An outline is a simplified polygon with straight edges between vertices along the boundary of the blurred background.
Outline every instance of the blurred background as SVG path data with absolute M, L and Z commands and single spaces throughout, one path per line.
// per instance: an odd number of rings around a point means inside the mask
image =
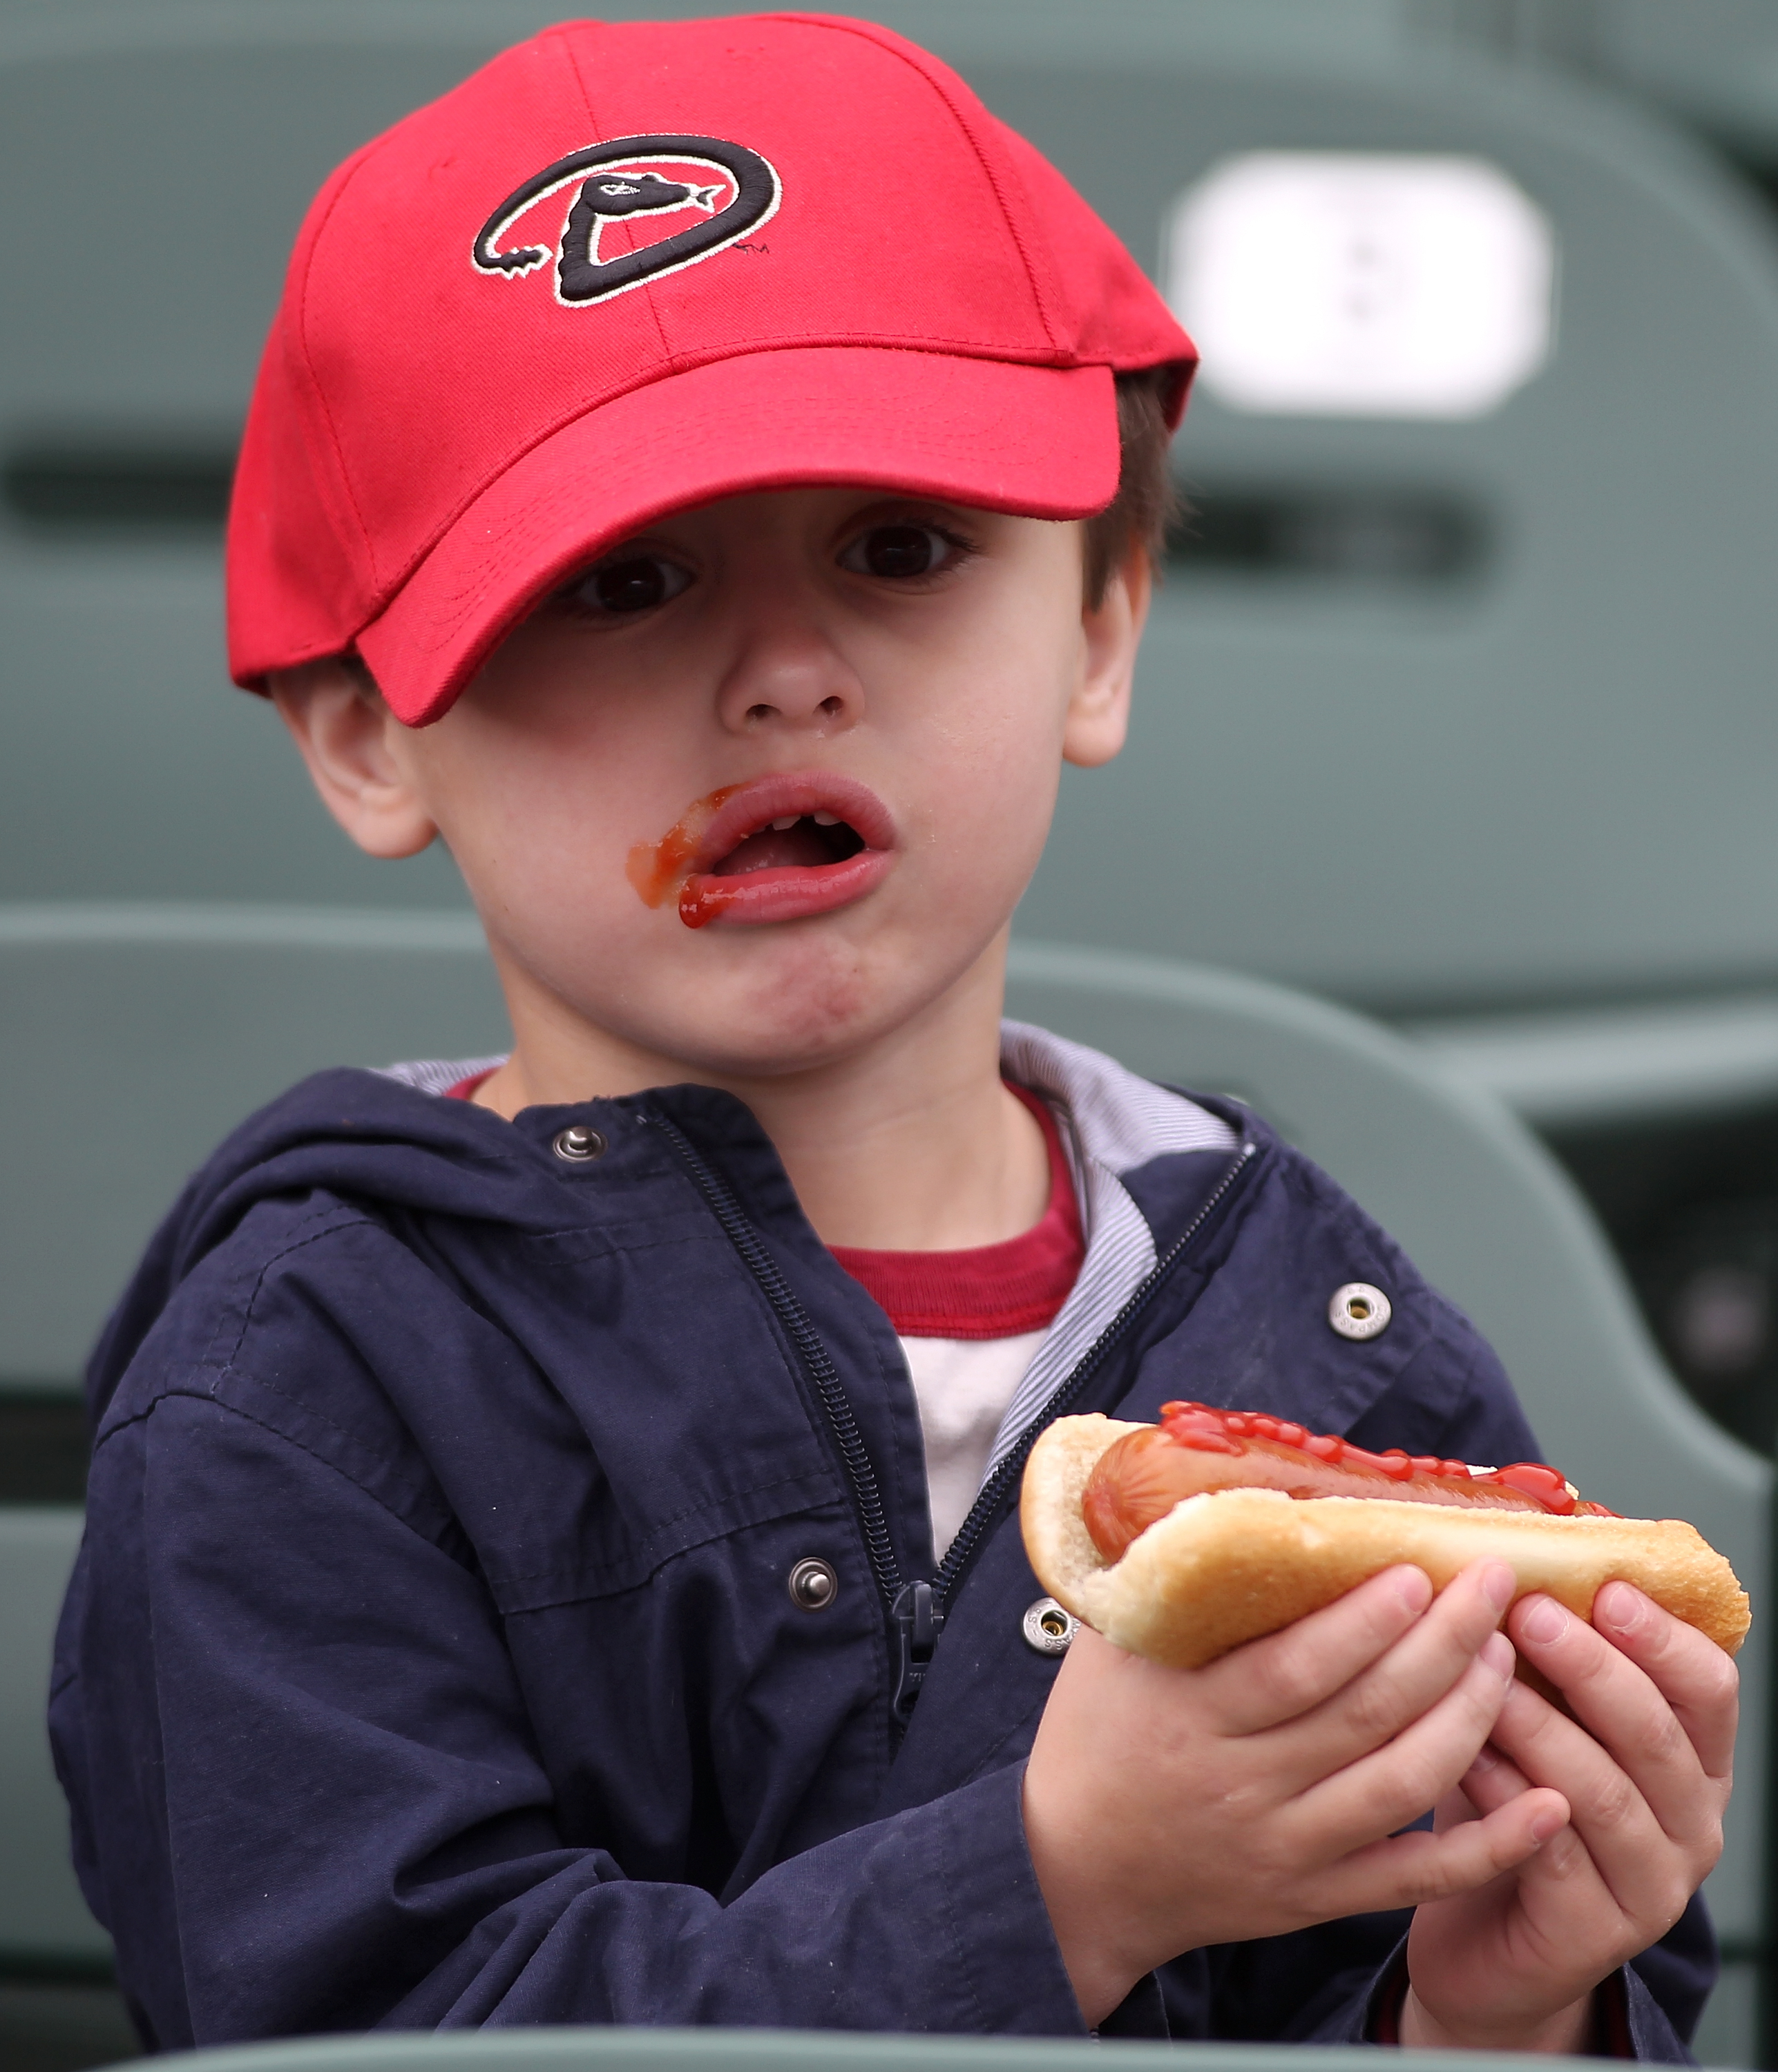
M 1188 503 L 1145 652 L 1132 749 L 1108 772 L 1068 773 L 1053 842 L 1019 918 L 1025 937 L 1224 964 L 1362 1009 L 1500 1096 L 1545 1142 L 1595 1213 L 1672 1375 L 1725 1435 L 1766 1457 L 1778 1435 L 1778 10 L 1772 0 L 887 0 L 867 12 L 935 48 L 1058 163 L 1159 279 L 1204 354 L 1175 466 Z M 327 1005 L 295 981 L 254 1020 L 221 992 L 207 1024 L 228 1113 L 129 1083 L 118 1059 L 189 1042 L 191 991 L 156 945 L 198 943 L 294 969 L 319 944 L 356 956 L 393 1054 L 434 1049 L 426 987 L 384 968 L 393 944 L 460 961 L 476 931 L 448 857 L 369 863 L 324 818 L 270 709 L 226 685 L 219 553 L 233 447 L 292 234 L 316 185 L 346 152 L 554 13 L 507 0 L 0 0 L 0 188 L 10 225 L 0 346 L 0 1056 L 35 1060 L 0 1128 L 0 1498 L 25 1511 L 78 1503 L 84 1451 L 74 1388 L 84 1351 L 167 1194 L 220 1126 L 330 1054 Z M 0 2065 L 93 2063 L 123 2047 L 101 1995 L 102 1938 L 65 1957 L 54 2014 L 24 1903 L 0 1923 Z M 1718 2062 L 1763 2062 L 1747 1996 L 1712 2042 Z M 463 1050 L 500 1044 L 499 1003 L 488 993 Z M 55 1164 L 77 1220 L 27 1182 Z

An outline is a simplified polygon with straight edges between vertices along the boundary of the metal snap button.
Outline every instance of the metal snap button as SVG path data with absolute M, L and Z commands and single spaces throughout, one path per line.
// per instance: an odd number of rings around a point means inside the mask
M 587 1124 L 570 1126 L 558 1133 L 553 1141 L 553 1149 L 558 1157 L 567 1162 L 586 1162 L 601 1157 L 607 1148 L 606 1137 Z
M 797 1561 L 788 1573 L 788 1585 L 792 1601 L 804 1611 L 815 1612 L 825 1609 L 835 1600 L 839 1581 L 832 1564 L 818 1557 L 807 1557 Z
M 1059 1656 L 1067 1652 L 1079 1623 L 1056 1600 L 1046 1595 L 1032 1603 L 1023 1614 L 1022 1628 L 1024 1640 L 1035 1652 L 1049 1656 Z
M 1370 1283 L 1354 1282 L 1341 1285 L 1331 1297 L 1327 1312 L 1328 1322 L 1336 1333 L 1349 1340 L 1363 1341 L 1375 1338 L 1388 1327 L 1393 1314 L 1392 1303 L 1382 1290 Z

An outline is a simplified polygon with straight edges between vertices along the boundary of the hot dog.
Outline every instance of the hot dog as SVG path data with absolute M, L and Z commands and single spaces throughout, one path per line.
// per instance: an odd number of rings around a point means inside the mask
M 1167 1404 L 1159 1426 L 1121 1423 L 1097 1415 L 1060 1419 L 1039 1438 L 1024 1475 L 1021 1515 L 1027 1554 L 1043 1586 L 1068 1610 L 1126 1649 L 1177 1667 L 1195 1667 L 1325 1605 L 1382 1568 L 1401 1561 L 1421 1566 L 1438 1588 L 1471 1560 L 1498 1556 L 1514 1568 L 1521 1593 L 1541 1589 L 1586 1618 L 1599 1588 L 1614 1577 L 1630 1581 L 1733 1655 L 1749 1626 L 1749 1605 L 1729 1564 L 1683 1521 L 1625 1519 L 1583 1498 L 1558 1472 L 1537 1462 L 1494 1469 L 1393 1451 L 1377 1454 L 1262 1413 L 1225 1412 L 1200 1404 Z

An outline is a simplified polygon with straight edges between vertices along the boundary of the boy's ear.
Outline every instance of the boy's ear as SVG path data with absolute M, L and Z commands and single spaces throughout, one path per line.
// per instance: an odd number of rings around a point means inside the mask
M 1063 751 L 1066 761 L 1086 768 L 1101 765 L 1118 754 L 1126 740 L 1136 656 L 1152 593 L 1153 574 L 1146 549 L 1138 546 L 1109 578 L 1100 602 L 1083 606 L 1082 667 L 1069 705 L 1064 726 Z
M 268 684 L 274 705 L 298 744 L 323 803 L 356 844 L 372 856 L 391 859 L 410 856 L 426 848 L 438 832 L 410 779 L 408 759 L 399 752 L 403 729 L 372 684 L 345 658 L 331 658 L 271 674 Z

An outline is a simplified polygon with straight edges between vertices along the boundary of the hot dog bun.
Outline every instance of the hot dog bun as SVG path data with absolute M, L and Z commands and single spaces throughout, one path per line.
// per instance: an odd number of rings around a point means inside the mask
M 1733 1655 L 1749 1628 L 1749 1603 L 1729 1564 L 1684 1521 L 1569 1516 L 1348 1496 L 1297 1499 L 1272 1489 L 1229 1489 L 1185 1499 L 1140 1534 L 1117 1562 L 1107 1564 L 1082 1519 L 1082 1494 L 1101 1454 L 1122 1435 L 1143 1428 L 1095 1414 L 1060 1418 L 1039 1437 L 1025 1470 L 1021 1523 L 1028 1558 L 1043 1586 L 1068 1610 L 1124 1649 L 1171 1666 L 1194 1668 L 1320 1608 L 1383 1568 L 1403 1561 L 1422 1567 L 1438 1589 L 1475 1559 L 1497 1556 L 1515 1568 L 1521 1593 L 1543 1590 L 1584 1618 L 1599 1589 L 1611 1579 L 1627 1580 Z

